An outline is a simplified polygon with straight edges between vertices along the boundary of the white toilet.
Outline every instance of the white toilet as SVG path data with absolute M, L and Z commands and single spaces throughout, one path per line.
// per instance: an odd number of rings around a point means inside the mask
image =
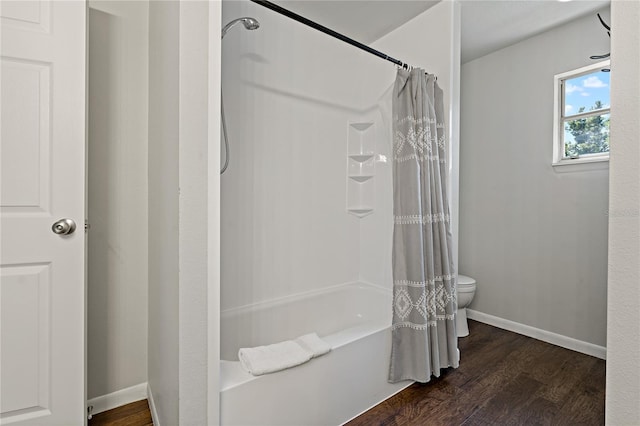
M 469 331 L 467 321 L 467 316 L 466 309 L 472 301 L 474 297 L 476 289 L 476 280 L 470 277 L 462 275 L 458 275 L 457 287 L 458 307 L 456 318 L 457 337 L 465 337 L 469 335 Z

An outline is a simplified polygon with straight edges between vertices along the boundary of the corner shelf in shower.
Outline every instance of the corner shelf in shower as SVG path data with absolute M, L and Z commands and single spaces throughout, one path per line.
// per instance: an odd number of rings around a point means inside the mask
M 349 178 L 357 182 L 362 183 L 367 181 L 373 178 L 373 175 L 349 175 Z
M 371 153 L 367 153 L 369 154 L 349 154 L 349 158 L 359 163 L 363 163 L 373 158 L 375 154 Z
M 347 157 L 347 212 L 360 218 L 373 213 L 374 195 L 375 157 L 375 127 L 373 122 L 353 122 L 348 124 Z
M 358 217 L 363 217 L 373 213 L 373 208 L 361 207 L 363 208 L 349 208 L 348 211 L 349 213 L 354 215 Z

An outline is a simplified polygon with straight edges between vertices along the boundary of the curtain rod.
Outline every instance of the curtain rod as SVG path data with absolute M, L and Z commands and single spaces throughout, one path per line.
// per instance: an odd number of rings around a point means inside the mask
M 252 2 L 306 25 L 349 44 L 397 65 L 406 69 L 411 68 L 408 64 L 394 58 L 346 36 L 308 19 L 291 11 L 269 1 L 263 0 L 249 0 Z

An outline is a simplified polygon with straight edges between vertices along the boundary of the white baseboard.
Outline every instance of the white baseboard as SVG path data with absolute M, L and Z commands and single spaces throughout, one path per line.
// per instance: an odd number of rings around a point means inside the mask
M 143 383 L 108 394 L 93 398 L 87 401 L 87 406 L 93 406 L 92 414 L 97 414 L 111 409 L 147 398 L 147 382 Z
M 606 347 L 600 346 L 551 332 L 526 325 L 484 313 L 467 308 L 467 317 L 474 320 L 530 337 L 552 344 L 602 359 L 606 359 Z
M 147 398 L 151 414 L 152 420 L 154 426 L 160 426 L 159 418 L 157 412 L 155 403 L 151 387 L 147 384 Z

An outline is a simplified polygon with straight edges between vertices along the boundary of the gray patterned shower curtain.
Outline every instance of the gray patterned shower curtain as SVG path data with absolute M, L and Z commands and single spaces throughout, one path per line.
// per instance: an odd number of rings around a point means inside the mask
M 452 242 L 449 207 L 447 195 L 447 148 L 444 118 L 443 93 L 433 76 L 420 69 L 406 70 L 398 69 L 393 95 L 393 188 L 394 200 L 393 215 L 394 221 L 392 262 L 393 274 L 393 305 L 392 346 L 389 379 L 392 383 L 408 379 L 423 382 L 429 381 L 432 375 L 439 377 L 441 368 L 458 367 L 459 360 L 455 320 L 457 307 L 456 282 L 452 254 Z

